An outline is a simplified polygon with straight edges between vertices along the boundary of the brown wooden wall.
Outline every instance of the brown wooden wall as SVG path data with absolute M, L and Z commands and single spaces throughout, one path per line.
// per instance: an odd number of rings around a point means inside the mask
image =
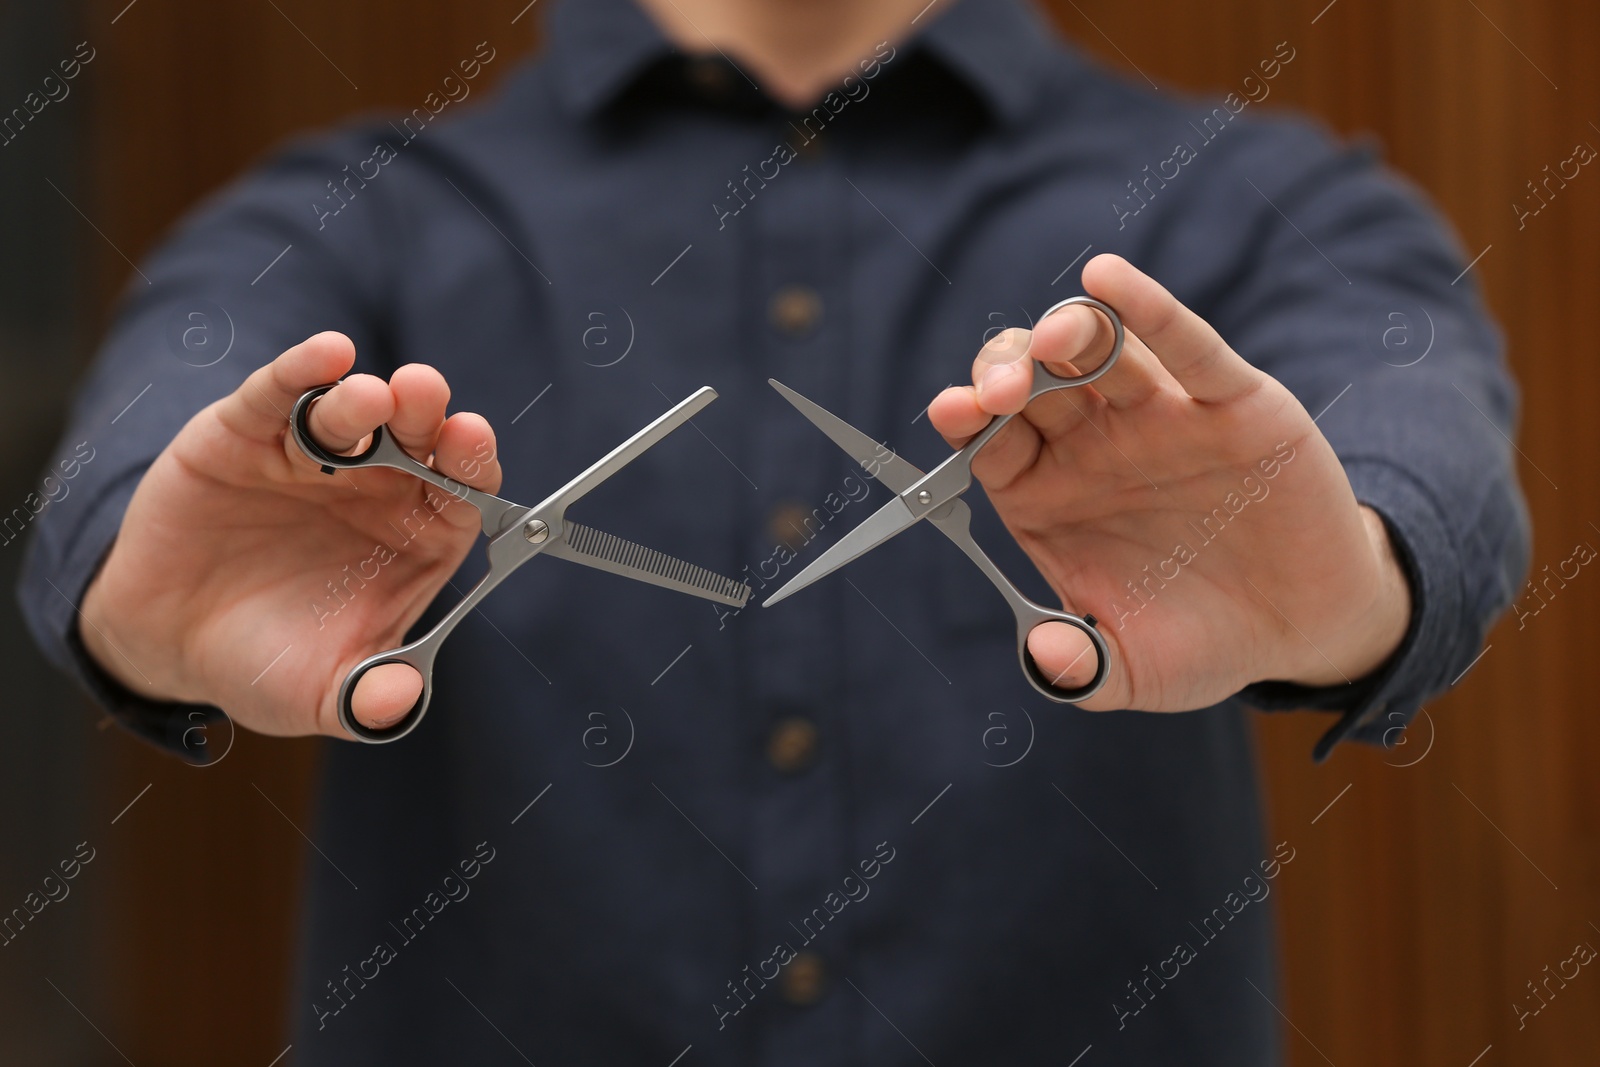
M 1283 1009 L 1293 1064 L 1505 1064 L 1594 1063 L 1600 1046 L 1600 977 L 1586 970 L 1521 1031 L 1511 1004 L 1583 939 L 1600 944 L 1599 790 L 1593 785 L 1600 729 L 1587 694 L 1589 643 L 1600 637 L 1600 580 L 1583 574 L 1520 633 L 1514 621 L 1497 629 L 1490 650 L 1454 694 L 1430 707 L 1406 746 L 1392 752 L 1346 749 L 1318 768 L 1306 756 L 1323 721 L 1287 715 L 1261 723 L 1273 825 L 1299 852 L 1280 888 L 1288 980 Z M 1059 25 L 1090 50 L 1168 90 L 1233 88 L 1282 40 L 1298 51 L 1269 101 L 1308 109 L 1343 133 L 1376 132 L 1394 163 L 1437 198 L 1462 235 L 1502 320 L 1525 395 L 1522 474 L 1536 521 L 1535 568 L 1564 559 L 1580 539 L 1600 545 L 1600 437 L 1593 338 L 1600 334 L 1600 166 L 1587 169 L 1521 232 L 1511 207 L 1544 166 L 1567 158 L 1578 141 L 1600 144 L 1600 79 L 1594 62 L 1600 7 L 1586 0 L 1293 0 L 1050 0 Z M 414 105 L 482 39 L 500 49 L 495 76 L 532 45 L 538 8 L 512 25 L 525 0 L 239 0 L 225 4 L 196 0 L 95 0 L 88 25 L 98 51 L 89 215 L 134 259 L 191 203 L 285 136 L 367 108 Z M 182 767 L 124 739 L 107 741 L 102 788 L 118 804 L 152 782 L 102 873 L 121 888 L 105 922 L 107 1029 L 134 1063 L 268 1063 L 280 1050 L 303 842 L 289 822 L 306 825 L 313 746 L 241 736 L 225 763 L 203 771 Z M 126 263 L 100 245 L 102 297 L 126 275 Z

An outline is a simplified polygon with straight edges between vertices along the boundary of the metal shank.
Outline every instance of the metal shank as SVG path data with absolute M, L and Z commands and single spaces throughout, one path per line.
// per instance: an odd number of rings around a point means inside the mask
M 938 465 L 921 480 L 900 494 L 917 519 L 966 491 L 972 483 L 971 466 L 973 459 L 1016 415 L 996 416 L 959 450 Z M 1110 353 L 1100 365 L 1087 373 L 1071 377 L 1057 376 L 1041 362 L 1032 361 L 1032 381 L 1028 398 L 1029 402 L 1048 392 L 1088 385 L 1109 371 L 1121 355 L 1125 341 L 1125 331 L 1120 317 L 1111 307 L 1091 297 L 1079 296 L 1061 301 L 1047 310 L 1041 320 L 1063 308 L 1076 305 L 1088 306 L 1102 313 L 1112 324 L 1114 337 Z
M 465 597 L 419 639 L 395 649 L 379 653 L 359 663 L 345 678 L 338 695 L 338 714 L 342 726 L 356 738 L 369 742 L 388 742 L 403 737 L 420 723 L 431 700 L 434 661 L 444 641 L 466 615 L 520 566 L 543 551 L 549 540 L 539 544 L 529 543 L 521 534 L 522 523 L 518 523 L 491 540 L 487 549 L 489 569 Z M 417 701 L 401 720 L 381 729 L 369 728 L 358 722 L 353 713 L 352 700 L 357 683 L 368 670 L 381 664 L 397 662 L 409 664 L 422 675 L 423 689 Z
M 291 414 L 290 427 L 297 445 L 308 457 L 320 464 L 325 474 L 368 467 L 386 467 L 404 472 L 436 487 L 451 497 L 469 503 L 480 512 L 484 534 L 493 537 L 506 529 L 511 519 L 528 509 L 524 506 L 467 486 L 443 475 L 410 456 L 393 439 L 387 428 L 380 426 L 374 430 L 368 447 L 359 454 L 347 456 L 329 451 L 316 442 L 310 431 L 309 414 L 314 402 L 335 386 L 327 385 L 309 390 L 298 399 Z
M 928 516 L 930 522 L 961 549 L 998 590 L 1011 608 L 1017 624 L 1018 656 L 1025 676 L 1034 689 L 1051 701 L 1059 703 L 1078 703 L 1094 695 L 1104 684 L 1109 674 L 1110 659 L 1108 645 L 1096 628 L 1092 617 L 1086 618 L 1040 605 L 1028 598 L 1003 574 L 972 537 L 970 529 L 971 509 L 964 501 L 956 498 Z M 1096 671 L 1088 684 L 1074 689 L 1062 689 L 1039 668 L 1027 648 L 1028 638 L 1034 628 L 1052 620 L 1076 627 L 1088 637 L 1097 658 Z

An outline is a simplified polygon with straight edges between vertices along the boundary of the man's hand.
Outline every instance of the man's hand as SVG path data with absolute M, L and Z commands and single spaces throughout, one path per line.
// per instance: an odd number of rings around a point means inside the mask
M 80 633 L 90 654 L 113 676 L 142 697 L 218 705 L 244 726 L 266 734 L 347 736 L 337 722 L 336 693 L 350 667 L 373 653 L 397 646 L 459 564 L 481 531 L 478 511 L 399 471 L 380 469 L 323 474 L 288 436 L 288 414 L 300 393 L 346 374 L 356 355 L 349 339 L 326 332 L 290 349 L 248 378 L 239 390 L 195 415 L 150 467 L 135 491 L 113 548 L 83 600 Z M 450 391 L 438 370 L 408 364 L 386 381 L 369 375 L 352 375 L 318 400 L 309 414 L 315 440 L 335 452 L 354 453 L 377 426 L 387 424 L 407 452 L 465 485 L 495 493 L 501 478 L 490 425 L 474 413 L 444 417 Z M 375 668 L 362 678 L 352 700 L 361 723 L 378 728 L 406 713 L 421 693 L 421 678 L 411 667 L 397 664 Z
M 1119 311 L 1128 335 L 1119 363 L 1091 386 L 1048 393 L 1024 407 L 1035 359 L 1066 375 L 1103 360 L 1111 345 L 1111 324 L 1087 306 L 1069 306 L 1028 331 L 1010 330 L 988 342 L 973 365 L 974 386 L 947 389 L 930 406 L 930 421 L 957 448 L 997 415 L 1023 411 L 974 459 L 973 470 L 1005 523 L 1070 611 L 1096 614 L 1113 656 L 1107 683 L 1084 707 L 1180 711 L 1209 706 L 1262 679 L 1325 685 L 1355 681 L 1379 666 L 1397 647 L 1411 619 L 1410 593 L 1379 516 L 1358 504 L 1339 460 L 1302 405 L 1279 382 L 1244 361 L 1211 327 L 1155 282 L 1118 257 L 1102 254 L 1082 272 L 1086 291 Z M 1066 689 L 1088 683 L 1095 667 L 1087 638 L 1063 623 L 1036 628 L 1028 647 L 1043 671 Z

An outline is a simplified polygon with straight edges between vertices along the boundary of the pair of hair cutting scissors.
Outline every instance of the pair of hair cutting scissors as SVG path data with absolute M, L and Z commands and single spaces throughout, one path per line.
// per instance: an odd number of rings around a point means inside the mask
M 629 438 L 538 505 L 529 507 L 468 487 L 436 471 L 408 455 L 382 426 L 373 432 L 369 446 L 358 455 L 342 456 L 324 449 L 312 438 L 308 418 L 313 402 L 334 387 L 330 384 L 309 390 L 296 401 L 290 422 L 296 444 L 326 472 L 383 466 L 403 471 L 478 509 L 487 538 L 488 571 L 455 607 L 419 639 L 360 661 L 346 676 L 337 695 L 340 724 L 353 736 L 365 742 L 388 742 L 403 736 L 419 725 L 431 698 L 434 661 L 442 644 L 458 623 L 510 574 L 536 556 L 545 554 L 735 607 L 744 606 L 751 590 L 743 583 L 565 518 L 568 507 L 626 466 L 717 398 L 717 392 L 704 386 Z M 399 722 L 382 729 L 369 728 L 355 720 L 350 703 L 358 681 L 371 668 L 388 663 L 407 663 L 421 674 L 424 688 L 417 702 Z
M 1102 687 L 1109 673 L 1109 651 L 1092 615 L 1081 616 L 1036 604 L 1019 591 L 992 562 L 970 534 L 971 509 L 960 497 L 972 484 L 972 459 L 1014 416 L 998 416 L 960 449 L 927 473 L 879 445 L 869 436 L 774 379 L 768 382 L 827 436 L 865 468 L 876 469 L 878 479 L 898 495 L 816 558 L 762 604 L 771 606 L 876 547 L 925 518 L 958 546 L 1002 594 L 1016 618 L 1018 655 L 1024 674 L 1035 690 L 1057 703 L 1077 703 L 1090 697 Z M 1075 689 L 1058 689 L 1033 659 L 1027 648 L 1028 636 L 1036 626 L 1053 621 L 1072 625 L 1088 637 L 1099 661 L 1090 683 Z M 1089 384 L 1110 370 L 1120 356 L 1125 338 L 1123 324 L 1114 310 L 1096 299 L 1079 296 L 1062 301 L 1045 312 L 1045 317 L 1067 306 L 1086 305 L 1105 315 L 1113 327 L 1113 343 L 1109 356 L 1096 368 L 1072 377 L 1058 376 L 1035 360 L 1028 402 L 1046 393 Z

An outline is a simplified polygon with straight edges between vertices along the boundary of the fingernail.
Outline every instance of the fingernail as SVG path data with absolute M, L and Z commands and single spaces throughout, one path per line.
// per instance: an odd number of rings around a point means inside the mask
M 998 363 L 991 366 L 981 375 L 976 388 L 977 395 L 981 397 L 985 391 L 994 387 L 1019 371 L 1021 361 Z
M 374 720 L 371 724 L 370 728 L 379 730 L 386 729 L 396 724 L 404 718 L 406 712 L 403 711 L 394 715 Z

